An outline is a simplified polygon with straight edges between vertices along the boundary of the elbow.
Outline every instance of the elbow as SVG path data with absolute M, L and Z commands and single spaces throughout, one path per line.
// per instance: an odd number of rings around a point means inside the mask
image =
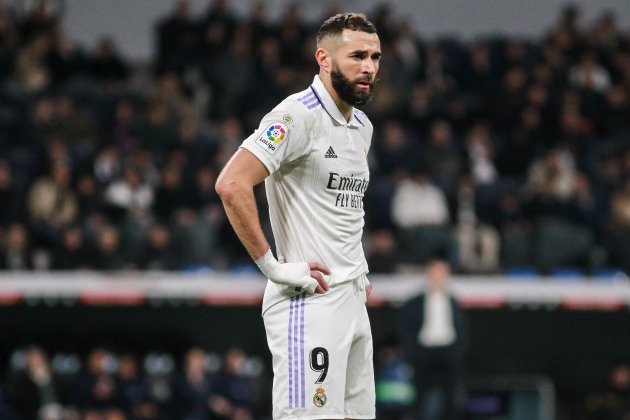
M 230 182 L 224 179 L 220 178 L 219 178 L 215 184 L 215 190 L 219 197 L 223 200 L 229 195 L 231 189 L 230 184 Z
M 231 203 L 238 194 L 240 187 L 239 183 L 234 180 L 222 178 L 218 179 L 215 185 L 215 190 L 218 195 L 225 204 Z

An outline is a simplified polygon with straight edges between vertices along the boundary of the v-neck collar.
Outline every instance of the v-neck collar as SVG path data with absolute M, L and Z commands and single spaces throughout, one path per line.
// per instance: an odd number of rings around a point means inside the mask
M 354 107 L 352 109 L 352 116 L 349 122 L 345 119 L 340 110 L 318 75 L 315 75 L 312 85 L 310 86 L 314 93 L 318 98 L 326 112 L 338 123 L 341 125 L 346 125 L 350 127 L 356 128 L 360 125 L 365 125 L 362 121 L 357 118 Z

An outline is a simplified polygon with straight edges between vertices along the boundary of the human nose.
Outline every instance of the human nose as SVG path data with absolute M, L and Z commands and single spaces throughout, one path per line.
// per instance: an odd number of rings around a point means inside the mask
M 375 74 L 376 70 L 376 65 L 373 60 L 368 58 L 368 59 L 363 60 L 362 65 L 362 73 L 371 75 Z

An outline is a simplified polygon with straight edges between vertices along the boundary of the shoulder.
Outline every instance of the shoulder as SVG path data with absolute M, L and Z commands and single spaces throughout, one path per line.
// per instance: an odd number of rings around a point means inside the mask
M 368 117 L 366 113 L 361 110 L 357 108 L 354 108 L 354 114 L 358 121 L 366 126 L 372 127 L 372 124 Z
M 418 294 L 405 302 L 403 306 L 404 309 L 408 311 L 418 307 L 418 306 L 423 304 L 424 300 L 424 294 Z
M 371 142 L 371 138 L 373 133 L 373 126 L 370 120 L 366 114 L 362 111 L 356 108 L 355 107 L 353 111 L 354 117 L 353 115 L 354 119 L 358 122 L 359 128 L 364 135 L 368 142 Z
M 316 109 L 321 109 L 321 105 L 315 107 L 314 104 L 319 104 L 319 100 L 315 97 L 314 101 L 312 96 L 306 96 L 313 90 L 309 89 L 293 94 L 286 98 L 267 114 L 264 119 L 268 122 L 274 122 L 282 124 L 289 130 L 307 130 L 311 128 L 316 116 Z
M 322 108 L 321 102 L 319 98 L 310 87 L 302 91 L 291 95 L 278 104 L 274 110 L 275 111 L 280 111 L 288 113 L 295 118 L 298 118 L 304 120 L 312 120 L 317 113 L 316 110 L 321 110 Z

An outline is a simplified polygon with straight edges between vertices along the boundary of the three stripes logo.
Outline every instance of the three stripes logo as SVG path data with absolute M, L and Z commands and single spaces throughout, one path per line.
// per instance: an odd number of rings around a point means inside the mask
M 288 358 L 289 400 L 288 402 L 289 408 L 306 408 L 305 358 L 304 337 L 304 328 L 305 302 L 306 292 L 299 295 L 295 296 L 290 299 L 290 312 L 288 326 Z
M 327 151 L 324 157 L 327 158 L 338 158 L 337 154 L 335 152 L 332 147 L 333 146 L 330 146 Z

